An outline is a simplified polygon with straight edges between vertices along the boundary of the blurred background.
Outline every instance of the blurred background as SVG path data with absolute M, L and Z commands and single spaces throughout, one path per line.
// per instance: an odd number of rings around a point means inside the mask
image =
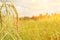
M 52 13 L 60 13 L 60 0 L 12 0 L 12 1 L 17 9 L 18 13 L 19 13 L 19 17 L 22 17 L 27 16 L 32 17 L 32 15 L 37 16 L 40 14 L 41 14 L 45 15 L 47 11 L 50 16 Z

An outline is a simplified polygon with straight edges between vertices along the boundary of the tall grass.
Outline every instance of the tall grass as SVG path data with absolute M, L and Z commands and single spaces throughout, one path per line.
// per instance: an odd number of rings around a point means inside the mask
M 53 17 L 47 18 L 35 20 L 29 19 L 31 20 L 22 20 L 24 19 L 20 20 L 19 19 L 18 25 L 18 34 L 17 31 L 16 27 L 17 27 L 14 23 L 15 22 L 13 18 L 9 17 L 9 18 L 6 17 L 5 19 L 3 18 L 4 23 L 2 27 L 2 29 L 0 29 L 0 40 L 60 40 L 60 21 L 59 16 L 55 16 Z M 7 18 L 7 22 L 6 20 Z M 1 26 L 0 25 L 0 27 L 1 27 Z
M 20 20 L 18 18 L 18 13 L 16 9 L 13 4 L 4 4 L 6 3 L 2 4 L 2 7 L 0 7 L 0 36 L 0 40 L 60 40 L 60 17 L 59 19 L 60 16 L 52 16 L 49 18 L 46 17 L 46 18 L 35 20 L 30 19 L 28 20 L 22 20 L 24 19 Z M 3 16 L 5 15 L 1 15 L 4 13 L 1 13 L 2 8 L 1 10 L 1 8 L 4 7 L 7 9 L 5 10 L 7 14 L 10 13 L 12 13 L 14 15 L 15 12 L 16 16 L 16 18 L 14 17 L 13 19 L 11 16 L 7 15 Z M 13 13 L 12 8 L 14 11 Z M 9 9 L 10 8 L 10 10 L 6 10 Z M 33 18 L 34 18 L 34 17 L 33 16 Z
M 60 40 L 60 20 L 58 16 L 54 16 L 56 17 L 47 18 L 36 20 L 27 20 L 29 21 L 24 20 L 20 20 L 19 25 L 20 23 L 19 27 L 21 27 L 18 29 L 22 31 L 20 31 L 20 35 L 22 39 L 23 40 Z

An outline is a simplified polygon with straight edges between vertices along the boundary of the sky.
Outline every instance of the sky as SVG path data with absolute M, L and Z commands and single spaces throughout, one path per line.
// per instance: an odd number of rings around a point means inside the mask
M 19 16 L 20 17 L 28 16 L 31 17 L 34 15 L 35 16 L 39 16 L 37 15 L 41 14 L 45 15 L 47 11 L 48 12 L 50 16 L 52 13 L 60 13 L 60 0 L 13 0 L 14 2 L 14 4 L 17 9 Z

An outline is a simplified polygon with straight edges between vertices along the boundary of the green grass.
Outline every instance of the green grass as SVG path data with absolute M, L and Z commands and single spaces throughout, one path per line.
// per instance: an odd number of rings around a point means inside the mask
M 7 20 L 8 22 L 5 22 L 5 25 L 2 26 L 2 28 L 0 28 L 0 40 L 2 39 L 2 40 L 19 40 L 22 39 L 22 40 L 60 40 L 60 20 L 59 17 L 51 17 L 51 18 L 38 19 L 38 20 L 19 20 L 19 24 L 18 24 L 18 32 L 17 32 L 17 29 L 16 29 L 17 27 L 10 22 L 13 22 L 13 21 L 11 21 L 12 19 L 9 19 L 9 21 Z M 5 26 L 6 25 L 6 26 Z M 0 27 L 1 27 L 1 26 Z M 4 29 L 3 29 L 4 28 Z M 3 30 L 2 29 L 3 29 Z

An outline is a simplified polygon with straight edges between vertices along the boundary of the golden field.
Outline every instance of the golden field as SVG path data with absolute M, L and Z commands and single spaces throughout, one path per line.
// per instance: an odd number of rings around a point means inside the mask
M 28 19 L 25 20 L 24 19 L 21 19 L 19 18 L 19 21 L 18 21 L 18 30 L 16 25 L 17 23 L 15 23 L 15 19 L 12 18 L 11 17 L 8 18 L 7 16 L 6 18 L 5 17 L 2 17 L 2 20 L 4 20 L 2 21 L 2 24 L 0 23 L 0 40 L 60 40 L 60 15 L 59 14 L 58 15 L 54 15 L 49 17 L 47 16 L 42 18 L 37 18 L 37 20 L 34 19 L 30 19 L 28 20 Z M 6 21 L 6 20 L 8 20 Z M 4 18 L 5 18 L 5 19 Z

